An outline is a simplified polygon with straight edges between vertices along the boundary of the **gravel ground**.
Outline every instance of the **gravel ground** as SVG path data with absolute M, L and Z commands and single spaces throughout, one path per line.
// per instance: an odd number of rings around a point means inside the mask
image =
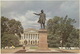
M 80 53 L 80 50 L 63 50 L 50 48 L 50 51 L 46 51 L 42 50 L 39 51 L 34 49 L 29 49 L 29 47 L 26 47 L 26 50 L 23 50 L 22 47 L 17 47 L 19 48 L 11 49 L 3 49 L 2 48 L 1 53 Z M 30 50 L 31 50 L 31 51 L 30 52 Z

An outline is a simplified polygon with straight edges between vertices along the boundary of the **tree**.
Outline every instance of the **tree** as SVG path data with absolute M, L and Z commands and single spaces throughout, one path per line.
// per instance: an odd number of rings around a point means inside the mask
M 68 16 L 65 16 L 65 18 L 56 16 L 52 19 L 49 19 L 47 23 L 47 27 L 48 33 L 49 34 L 48 37 L 48 42 L 50 47 L 56 47 L 54 46 L 58 47 L 61 46 L 60 43 L 61 39 L 62 41 L 62 46 L 66 46 L 68 42 L 69 43 L 70 42 L 69 37 L 71 40 L 71 35 L 69 34 L 73 33 L 74 28 L 75 29 L 73 25 L 75 23 L 76 23 L 75 19 L 68 18 Z M 76 37 L 79 37 L 78 32 L 77 34 L 75 30 L 75 36 L 76 36 L 75 40 L 79 39 Z M 74 41 L 72 42 L 76 42 L 78 41 Z M 76 46 L 75 44 L 74 46 Z M 77 44 L 77 46 L 78 46 L 78 45 Z
M 77 29 L 73 29 L 71 33 L 70 33 L 68 38 L 67 39 L 67 44 L 70 44 L 70 46 L 75 47 L 79 47 L 79 30 Z
M 2 33 L 9 31 L 8 30 L 8 25 L 7 27 L 6 22 L 10 21 L 9 20 L 8 18 L 2 16 L 1 19 L 1 35 L 2 37 Z
M 61 36 L 59 30 L 60 32 L 60 28 L 59 28 L 62 18 L 56 16 L 52 19 L 49 19 L 47 23 L 47 27 L 48 33 L 49 34 L 48 37 L 48 42 L 50 47 L 59 47 L 60 45 L 60 43 L 59 43 L 61 39 Z
M 14 19 L 9 20 L 9 19 L 3 16 L 1 18 L 1 33 L 5 33 L 4 32 L 12 34 L 17 34 L 21 39 L 21 33 L 23 33 L 23 28 L 21 24 L 21 22 L 17 21 Z
M 19 45 L 19 41 L 18 37 L 12 34 L 7 34 L 5 32 L 1 38 L 1 45 L 2 47 L 9 46 L 13 46 L 11 45 L 18 46 Z
M 1 18 L 1 45 L 2 47 L 14 45 L 14 46 L 18 46 L 19 44 L 19 38 L 21 38 L 21 33 L 23 33 L 23 28 L 20 21 L 16 21 L 15 19 L 11 19 L 11 20 L 3 16 Z M 18 36 L 15 35 L 16 33 L 17 35 Z

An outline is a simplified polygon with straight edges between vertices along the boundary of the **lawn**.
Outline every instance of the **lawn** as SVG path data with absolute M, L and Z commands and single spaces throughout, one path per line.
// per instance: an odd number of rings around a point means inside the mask
M 30 49 L 37 49 L 39 48 L 35 46 L 31 46 Z

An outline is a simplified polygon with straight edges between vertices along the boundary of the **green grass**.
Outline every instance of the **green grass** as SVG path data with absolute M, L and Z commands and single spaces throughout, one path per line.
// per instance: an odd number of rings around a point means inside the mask
M 32 46 L 31 45 L 30 49 L 38 49 L 38 47 Z

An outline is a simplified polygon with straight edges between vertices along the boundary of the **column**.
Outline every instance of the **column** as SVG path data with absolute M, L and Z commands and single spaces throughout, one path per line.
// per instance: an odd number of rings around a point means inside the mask
M 27 38 L 29 41 L 29 34 L 27 34 Z
M 24 38 L 25 40 L 25 36 L 24 34 Z
M 29 34 L 27 34 L 27 35 L 28 45 L 29 43 Z
M 31 33 L 30 36 L 30 46 L 32 41 L 31 40 Z
M 33 39 L 33 33 L 32 35 L 32 41 Z
M 30 33 L 29 35 L 29 41 L 30 39 Z
M 36 35 L 36 41 L 37 39 L 37 33 Z
M 37 41 L 38 39 L 38 33 L 37 35 Z
M 37 38 L 38 38 L 39 41 L 39 33 Z
M 25 34 L 25 38 L 26 40 L 26 36 Z
M 24 40 L 24 35 L 23 38 Z
M 35 41 L 36 39 L 36 33 L 35 35 Z
M 30 41 L 31 39 L 31 33 L 30 35 Z
M 26 40 L 27 38 L 27 33 L 26 35 Z
M 24 34 L 24 38 L 25 40 L 25 36 Z
M 32 39 L 32 33 L 31 35 L 31 41 Z
M 35 38 L 34 39 L 35 35 L 35 33 L 33 38 L 34 40 Z

